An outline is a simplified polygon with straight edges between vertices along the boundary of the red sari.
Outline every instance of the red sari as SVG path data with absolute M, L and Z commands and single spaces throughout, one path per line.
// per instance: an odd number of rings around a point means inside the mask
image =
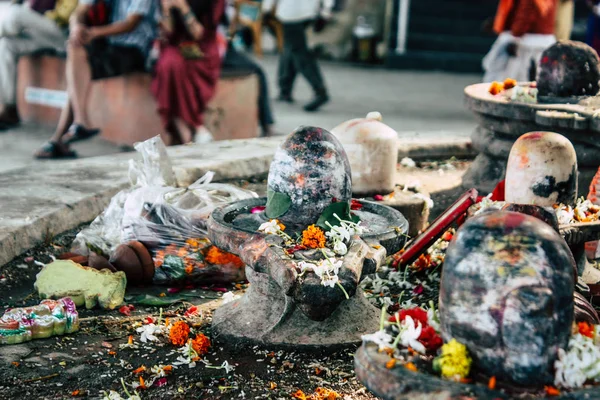
M 184 121 L 191 127 L 196 128 L 203 125 L 203 115 L 208 103 L 215 93 L 216 85 L 220 74 L 221 62 L 217 39 L 217 28 L 224 11 L 224 0 L 209 0 L 212 4 L 210 15 L 203 14 L 196 17 L 203 27 L 203 34 L 200 40 L 196 42 L 203 55 L 200 59 L 187 59 L 183 57 L 179 46 L 183 43 L 193 42 L 188 32 L 183 29 L 176 29 L 162 42 L 159 58 L 156 65 L 155 75 L 152 84 L 152 91 L 157 100 L 159 113 L 162 119 L 164 128 L 171 133 L 173 120 L 179 118 Z M 207 0 L 188 0 L 193 10 L 193 2 Z

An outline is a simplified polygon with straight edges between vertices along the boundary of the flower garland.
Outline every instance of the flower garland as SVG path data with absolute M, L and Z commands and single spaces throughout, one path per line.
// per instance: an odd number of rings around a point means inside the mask
M 409 348 L 421 354 L 430 354 L 435 352 L 442 346 L 443 342 L 438 332 L 435 327 L 439 327 L 439 322 L 437 318 L 437 313 L 433 311 L 429 312 L 419 307 L 400 311 L 386 321 L 384 317 L 381 329 L 376 333 L 362 336 L 363 342 L 372 342 L 378 345 L 380 350 L 389 349 L 395 351 Z M 382 309 L 382 318 L 385 314 L 385 309 Z
M 555 369 L 555 385 L 562 388 L 571 389 L 580 388 L 588 381 L 600 382 L 600 341 L 598 336 L 599 326 L 594 326 L 584 322 L 580 322 L 577 326 L 577 331 L 571 336 L 566 352 L 563 348 L 558 350 L 558 358 L 554 365 Z

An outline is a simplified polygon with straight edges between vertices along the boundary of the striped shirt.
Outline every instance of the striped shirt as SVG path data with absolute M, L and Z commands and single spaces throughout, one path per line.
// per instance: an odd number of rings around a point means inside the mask
M 129 16 L 134 14 L 141 15 L 143 18 L 137 27 L 131 32 L 108 37 L 108 41 L 113 45 L 135 47 L 141 50 L 144 55 L 147 56 L 157 33 L 155 18 L 158 0 L 105 0 L 110 12 L 109 23 L 112 23 L 125 20 Z M 98 0 L 80 0 L 81 4 L 93 5 Z

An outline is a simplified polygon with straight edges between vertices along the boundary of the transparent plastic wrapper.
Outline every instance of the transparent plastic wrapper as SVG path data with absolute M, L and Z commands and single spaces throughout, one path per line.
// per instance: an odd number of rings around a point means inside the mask
M 245 279 L 243 264 L 236 256 L 222 251 L 211 245 L 207 238 L 207 219 L 215 208 L 228 203 L 258 196 L 253 192 L 227 184 L 211 183 L 214 173 L 209 172 L 187 188 L 172 187 L 175 179 L 163 142 L 157 137 L 136 145 L 135 149 L 141 154 L 141 160 L 131 160 L 129 171 L 132 187 L 116 194 L 106 209 L 89 227 L 80 232 L 74 242 L 72 251 L 86 255 L 91 251 L 106 257 L 112 256 L 118 246 L 136 241 L 142 243 L 151 255 L 155 267 L 154 284 L 164 284 L 209 283 L 238 281 Z

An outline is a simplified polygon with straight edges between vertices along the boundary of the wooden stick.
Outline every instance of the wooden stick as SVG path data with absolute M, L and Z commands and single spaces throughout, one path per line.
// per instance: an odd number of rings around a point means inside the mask
M 55 377 L 59 376 L 59 373 L 54 373 L 56 374 L 53 374 L 36 378 L 25 380 L 24 379 L 23 383 L 29 383 L 44 380 L 50 379 Z

